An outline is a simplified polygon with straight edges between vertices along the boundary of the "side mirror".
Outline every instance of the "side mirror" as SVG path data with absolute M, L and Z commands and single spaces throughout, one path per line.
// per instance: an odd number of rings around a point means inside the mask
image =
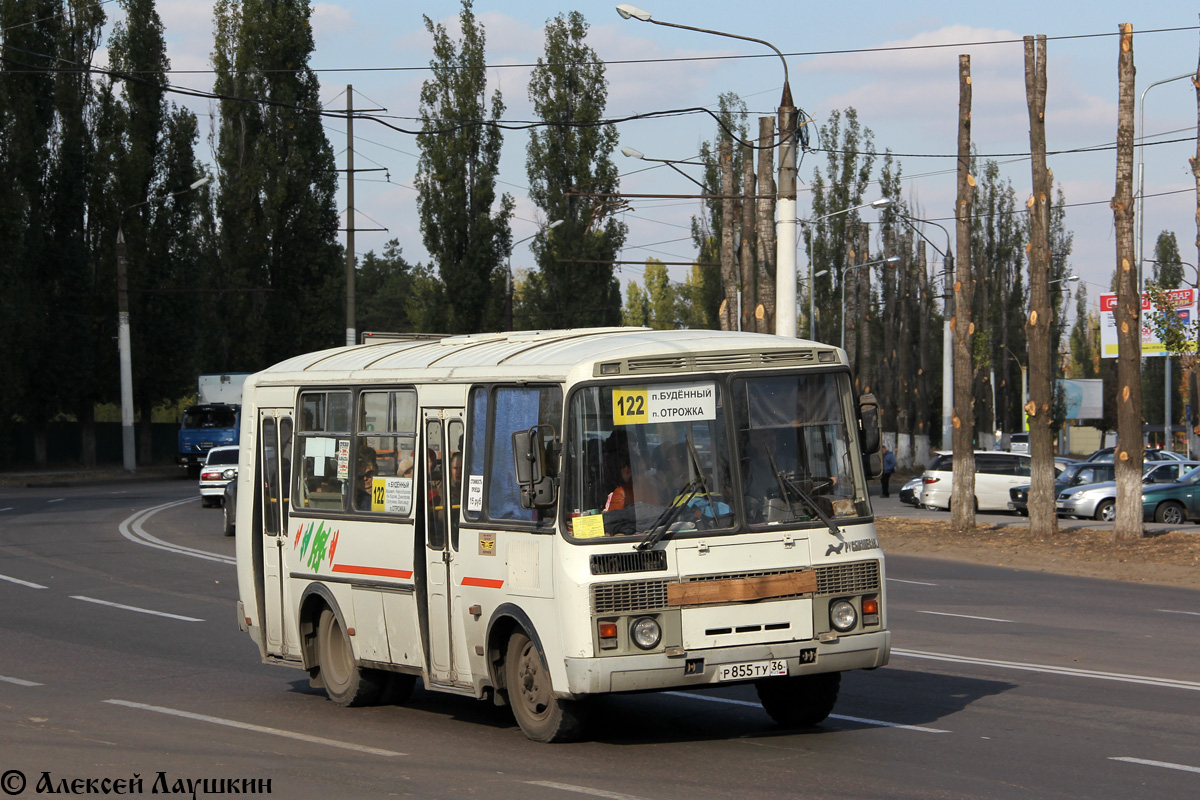
M 880 447 L 879 413 L 876 398 L 872 393 L 860 396 L 859 403 L 860 440 L 862 453 L 867 457 L 878 452 Z
M 543 438 L 541 428 L 546 426 L 535 426 L 527 430 L 514 432 L 512 436 L 514 464 L 516 479 L 519 486 L 522 507 L 527 509 L 547 507 L 554 504 L 556 497 L 556 480 L 547 473 L 547 445 Z M 550 453 L 552 457 L 555 451 L 551 442 Z M 554 433 L 551 428 L 551 439 Z

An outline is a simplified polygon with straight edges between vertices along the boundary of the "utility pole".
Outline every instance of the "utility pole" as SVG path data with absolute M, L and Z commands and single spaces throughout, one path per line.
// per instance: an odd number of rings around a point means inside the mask
M 386 228 L 357 229 L 355 223 L 355 209 L 354 176 L 357 171 L 387 171 L 383 168 L 373 168 L 356 170 L 354 164 L 354 141 L 353 124 L 354 114 L 352 85 L 348 84 L 346 88 L 347 103 L 346 108 L 347 138 L 347 172 L 346 259 L 345 275 L 346 287 L 346 332 L 345 343 L 348 347 L 357 343 L 355 292 L 356 271 L 355 266 L 355 234 L 356 230 L 369 231 L 386 231 Z M 386 109 L 366 109 L 370 111 L 386 111 Z

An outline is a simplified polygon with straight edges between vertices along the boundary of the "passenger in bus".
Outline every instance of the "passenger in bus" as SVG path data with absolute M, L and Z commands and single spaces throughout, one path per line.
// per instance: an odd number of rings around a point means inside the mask
M 398 476 L 405 478 L 412 478 L 413 476 L 414 461 L 412 457 L 405 456 L 399 463 L 398 468 Z
M 453 452 L 450 457 L 450 463 L 449 500 L 453 508 L 457 508 L 460 502 L 461 492 L 462 462 L 462 456 L 461 452 Z
M 605 504 L 604 511 L 611 511 L 623 509 L 633 505 L 635 501 L 633 487 L 632 470 L 628 453 L 618 454 L 616 461 L 618 465 L 619 483 L 608 496 Z
M 365 448 L 359 452 L 356 472 L 357 476 L 355 496 L 355 508 L 368 511 L 371 507 L 371 493 L 374 477 L 377 472 L 377 461 L 375 451 L 371 448 Z

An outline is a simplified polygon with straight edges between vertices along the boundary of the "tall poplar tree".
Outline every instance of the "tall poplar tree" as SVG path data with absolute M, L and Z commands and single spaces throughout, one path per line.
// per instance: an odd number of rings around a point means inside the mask
M 510 195 L 504 194 L 497 205 L 495 193 L 503 135 L 497 125 L 505 108 L 498 89 L 492 95 L 489 109 L 486 84 L 485 33 L 472 12 L 472 0 L 463 0 L 459 19 L 463 37 L 456 47 L 444 26 L 424 17 L 426 28 L 434 38 L 432 77 L 423 83 L 420 109 L 423 133 L 416 138 L 421 151 L 416 178 L 424 243 L 440 273 L 448 299 L 445 329 L 457 334 L 500 328 L 504 306 L 504 264 L 512 240 L 508 224 L 514 205 Z
M 545 127 L 532 131 L 526 153 L 531 198 L 549 221 L 563 221 L 556 229 L 541 231 L 531 244 L 539 269 L 530 276 L 526 294 L 529 314 L 515 320 L 515 327 L 566 327 L 619 324 L 622 318 L 620 287 L 612 265 L 625 240 L 628 227 L 613 216 L 618 207 L 611 198 L 594 196 L 618 191 L 618 172 L 611 158 L 619 137 L 612 124 L 601 124 L 606 106 L 608 85 L 603 62 L 586 42 L 588 25 L 581 13 L 573 11 L 547 22 L 544 56 L 539 57 L 529 83 L 529 97 Z
M 234 371 L 258 369 L 287 356 L 341 344 L 344 319 L 343 255 L 337 240 L 336 178 L 334 154 L 320 122 L 319 81 L 308 63 L 314 47 L 310 0 L 218 0 L 215 6 L 214 89 L 221 96 L 216 134 L 217 208 L 220 230 L 218 264 L 208 284 L 222 293 L 214 344 L 206 353 L 205 371 Z

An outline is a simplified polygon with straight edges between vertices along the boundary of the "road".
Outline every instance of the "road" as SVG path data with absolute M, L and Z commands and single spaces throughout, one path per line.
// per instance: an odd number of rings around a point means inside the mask
M 1079 798 L 1187 797 L 1200 792 L 1200 593 L 895 556 L 888 560 L 887 608 L 895 646 L 889 667 L 846 675 L 836 714 L 816 730 L 786 731 L 774 727 L 746 685 L 712 691 L 612 697 L 599 704 L 589 740 L 568 746 L 528 742 L 507 714 L 480 701 L 418 691 L 406 705 L 347 710 L 333 705 L 297 671 L 259 664 L 256 647 L 236 626 L 233 541 L 220 535 L 220 510 L 201 508 L 193 484 L 183 481 L 140 481 L 59 488 L 0 489 L 0 795 L 33 796 L 39 783 L 64 795 L 120 786 L 130 794 L 214 795 L 224 779 L 284 798 L 465 797 L 532 800 L 826 797 Z

